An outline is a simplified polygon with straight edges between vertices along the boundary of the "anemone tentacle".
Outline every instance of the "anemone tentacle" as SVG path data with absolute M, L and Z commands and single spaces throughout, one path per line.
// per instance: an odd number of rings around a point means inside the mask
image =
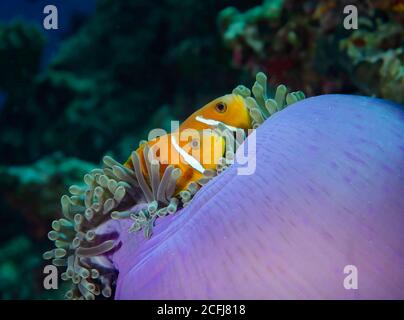
M 253 120 L 253 128 L 255 129 L 267 119 L 275 113 L 298 101 L 305 99 L 305 94 L 301 91 L 297 91 L 288 93 L 288 90 L 286 86 L 282 84 L 277 87 L 273 98 L 269 98 L 267 91 L 267 77 L 262 71 L 256 74 L 256 80 L 251 90 L 244 86 L 242 85 L 237 86 L 233 91 L 234 94 L 237 94 L 245 98 L 250 115 Z M 252 91 L 253 96 L 251 96 L 251 91 Z
M 112 240 L 105 240 L 105 235 L 98 234 L 98 230 L 106 221 L 110 220 L 111 212 L 126 212 L 121 209 L 128 207 L 143 197 L 137 191 L 139 187 L 133 171 L 123 166 L 110 157 L 104 157 L 103 161 L 105 165 L 104 169 L 94 169 L 83 177 L 85 187 L 74 185 L 69 188 L 70 196 L 66 195 L 61 197 L 62 212 L 65 217 L 52 222 L 52 230 L 48 234 L 48 238 L 54 242 L 55 248 L 42 254 L 44 259 L 51 260 L 54 265 L 67 268 L 61 275 L 62 280 L 72 282 L 72 287 L 66 294 L 67 299 L 93 299 L 99 295 L 110 297 L 112 293 L 111 289 L 116 277 L 116 271 L 114 267 L 104 255 L 114 249 L 117 244 Z

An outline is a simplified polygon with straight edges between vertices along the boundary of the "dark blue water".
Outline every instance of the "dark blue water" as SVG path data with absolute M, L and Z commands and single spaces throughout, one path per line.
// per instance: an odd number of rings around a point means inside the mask
M 43 66 L 54 56 L 58 49 L 61 41 L 76 31 L 76 30 L 88 17 L 95 9 L 96 0 L 52 0 L 8 0 L 4 1 L 0 1 L 0 23 L 6 23 L 15 20 L 20 20 L 36 24 L 43 32 L 47 40 L 43 60 Z M 44 7 L 49 4 L 57 6 L 58 12 L 58 18 L 59 30 L 45 30 L 43 27 L 43 20 L 46 15 L 43 12 Z
M 0 90 L 0 113 L 1 111 L 3 106 L 6 100 L 6 98 L 7 98 L 5 93 Z

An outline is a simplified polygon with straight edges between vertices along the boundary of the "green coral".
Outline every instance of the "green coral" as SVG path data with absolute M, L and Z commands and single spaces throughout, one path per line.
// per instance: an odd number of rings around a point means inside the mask
M 26 166 L 0 166 L 0 190 L 9 205 L 30 217 L 32 221 L 40 223 L 40 217 L 47 218 L 52 217 L 59 211 L 58 200 L 60 196 L 67 187 L 80 181 L 85 173 L 94 168 L 96 165 L 74 158 L 66 158 L 59 152 L 38 161 L 33 164 Z
M 15 88 L 25 91 L 27 86 L 30 87 L 34 77 L 38 70 L 44 44 L 44 38 L 39 30 L 36 26 L 24 23 L 20 21 L 16 21 L 9 24 L 0 23 L 0 68 L 1 72 L 0 79 L 0 89 L 10 93 L 15 92 Z
M 33 243 L 26 235 L 19 235 L 4 243 L 0 249 L 0 299 L 30 299 L 34 296 L 41 299 L 56 298 L 60 298 L 62 290 L 54 292 L 48 292 L 43 289 L 41 279 L 37 279 L 42 273 L 43 264 L 38 253 L 38 245 Z
M 32 128 L 32 124 L 41 117 L 38 106 L 33 103 L 34 97 L 34 85 L 36 76 L 38 72 L 44 44 L 44 39 L 38 27 L 17 21 L 9 24 L 0 23 L 0 91 L 4 93 L 7 98 L 2 107 L 0 118 L 0 149 L 9 151 L 2 153 L 1 162 L 3 163 L 12 160 L 16 163 L 21 163 L 25 158 L 33 153 L 37 156 L 33 148 L 39 143 L 35 141 L 31 144 L 26 144 L 32 132 L 28 130 L 22 130 L 22 128 Z
M 228 45 L 232 45 L 237 41 L 242 39 L 255 51 L 260 53 L 263 48 L 263 43 L 259 39 L 258 30 L 255 26 L 262 21 L 268 21 L 276 19 L 279 19 L 284 4 L 284 0 L 264 0 L 263 4 L 252 8 L 242 13 L 234 7 L 229 7 L 221 11 L 218 17 L 218 22 L 220 27 L 223 31 L 223 36 L 224 42 Z

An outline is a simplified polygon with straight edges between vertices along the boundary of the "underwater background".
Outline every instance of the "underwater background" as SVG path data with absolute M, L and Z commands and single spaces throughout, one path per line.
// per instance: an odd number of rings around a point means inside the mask
M 100 164 L 103 155 L 108 154 L 123 162 L 150 130 L 157 127 L 169 129 L 170 120 L 182 120 L 206 102 L 231 91 L 238 84 L 251 84 L 257 71 L 263 71 L 270 76 L 270 84 L 286 83 L 291 90 L 302 90 L 309 96 L 331 93 L 346 93 L 378 97 L 404 104 L 404 2 L 399 0 L 369 1 L 335 1 L 245 0 L 227 1 L 205 0 L 133 0 L 119 1 L 107 0 L 69 1 L 16 0 L 0 2 L 0 299 L 60 299 L 64 290 L 46 291 L 42 285 L 44 261 L 41 254 L 51 246 L 47 234 L 51 221 L 60 216 L 60 199 L 69 186 L 82 180 L 84 174 Z M 347 31 L 343 26 L 343 7 L 348 4 L 357 5 L 359 15 L 359 29 Z M 49 4 L 57 6 L 59 19 L 57 31 L 43 28 L 44 7 Z

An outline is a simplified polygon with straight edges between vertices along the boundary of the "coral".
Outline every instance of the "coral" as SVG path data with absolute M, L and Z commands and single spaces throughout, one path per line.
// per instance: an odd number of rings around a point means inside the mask
M 237 164 L 201 189 L 190 204 L 178 214 L 157 221 L 153 238 L 145 240 L 142 234 L 128 234 L 122 231 L 130 226 L 131 220 L 111 221 L 110 227 L 120 235 L 114 240 L 122 245 L 109 257 L 119 271 L 115 299 L 363 299 L 400 299 L 404 298 L 403 257 L 404 200 L 402 196 L 403 182 L 400 174 L 404 169 L 402 141 L 404 137 L 403 110 L 399 105 L 377 99 L 345 95 L 324 95 L 303 100 L 270 117 L 256 130 L 257 148 L 257 171 L 251 176 L 237 176 Z M 345 290 L 343 284 L 345 265 L 356 265 L 359 273 L 359 290 Z
M 40 31 L 23 24 L 18 28 L 11 25 L 2 25 L 3 33 L 0 52 L 0 90 L 7 98 L 0 116 L 0 148 L 11 150 L 0 159 L 2 164 L 25 164 L 34 162 L 44 155 L 58 150 L 69 156 L 93 162 L 99 161 L 101 155 L 110 152 L 121 161 L 127 156 L 126 151 L 138 142 L 150 129 L 167 124 L 170 119 L 179 119 L 191 113 L 202 102 L 230 89 L 240 73 L 227 65 L 229 53 L 223 52 L 220 39 L 217 35 L 215 22 L 216 14 L 225 6 L 214 0 L 200 2 L 193 0 L 182 1 L 164 0 L 159 2 L 158 8 L 149 1 L 125 1 L 99 0 L 94 14 L 72 35 L 64 40 L 55 56 L 43 70 L 39 70 L 44 37 Z M 19 73 L 19 69 L 29 81 L 16 83 L 14 79 Z M 21 48 L 17 48 L 8 39 L 20 41 Z M 10 55 L 19 60 L 12 64 L 8 63 Z M 77 148 L 83 144 L 86 148 Z
M 358 30 L 354 31 L 349 37 L 340 41 L 340 49 L 344 51 L 351 59 L 350 69 L 355 70 L 350 73 L 357 73 L 361 76 L 354 80 L 359 88 L 368 95 L 373 95 L 384 97 L 396 101 L 400 103 L 404 103 L 404 97 L 401 89 L 404 84 L 404 43 L 402 39 L 404 38 L 404 27 L 393 22 L 384 22 L 377 20 L 374 22 L 369 19 L 362 19 Z
M 57 153 L 44 158 L 29 166 L 0 166 L 0 191 L 4 200 L 8 203 L 10 207 L 24 215 L 27 221 L 31 224 L 34 235 L 37 239 L 46 234 L 47 224 L 50 219 L 56 215 L 54 214 L 61 211 L 57 203 L 61 193 L 69 186 L 82 180 L 82 176 L 96 165 L 72 158 L 65 158 L 61 153 Z
M 61 299 L 68 288 L 63 286 L 58 290 L 45 291 L 42 284 L 43 262 L 39 257 L 48 245 L 44 240 L 49 227 L 50 221 L 60 214 L 60 208 L 58 202 L 61 193 L 70 185 L 79 183 L 85 173 L 92 169 L 96 165 L 73 158 L 67 158 L 57 153 L 43 158 L 32 164 L 23 166 L 0 166 L 0 208 L 0 224 L 2 228 L 2 234 L 0 238 L 0 290 L 2 299 Z
M 23 129 L 32 128 L 32 121 L 36 120 L 41 112 L 39 108 L 33 104 L 34 86 L 35 78 L 39 69 L 44 43 L 44 38 L 38 28 L 30 24 L 19 22 L 15 22 L 8 24 L 0 23 L 0 94 L 3 98 L 0 104 L 0 149 L 9 151 L 2 153 L 1 164 L 10 163 L 9 160 L 18 160 L 11 163 L 15 164 L 21 162 L 31 154 L 33 146 L 38 144 L 38 140 L 29 145 L 25 143 L 29 138 L 32 133 Z
M 263 54 L 262 50 L 263 48 L 263 43 L 259 38 L 259 32 L 256 25 L 264 21 L 279 19 L 281 14 L 284 2 L 283 0 L 265 0 L 261 6 L 257 6 L 250 9 L 243 13 L 240 13 L 235 7 L 229 7 L 220 12 L 218 17 L 218 21 L 223 33 L 223 38 L 226 45 L 231 46 L 235 45 L 240 41 L 244 41 L 256 54 Z
M 231 7 L 223 10 L 218 16 L 218 22 L 223 41 L 233 52 L 233 65 L 238 68 L 247 70 L 253 74 L 258 70 L 263 70 L 273 75 L 275 81 L 288 83 L 292 88 L 301 87 L 309 95 L 338 92 L 374 95 L 401 103 L 403 98 L 394 91 L 402 84 L 402 78 L 399 74 L 403 63 L 401 51 L 403 47 L 403 34 L 401 9 L 395 1 L 371 1 L 367 2 L 359 1 L 286 1 L 264 1 L 260 5 L 243 12 Z M 359 29 L 351 31 L 343 29 L 343 7 L 348 4 L 357 6 L 359 13 Z M 393 54 L 394 63 L 389 63 L 389 76 L 386 76 L 382 61 L 383 57 L 389 60 Z M 357 63 L 365 60 L 366 64 Z
M 110 0 L 99 0 L 95 13 L 76 35 L 66 41 L 46 72 L 38 79 L 36 87 L 36 103 L 43 110 L 58 111 L 51 125 L 48 120 L 47 134 L 41 147 L 42 153 L 57 148 L 68 155 L 78 156 L 77 145 L 84 144 L 88 146 L 85 150 L 80 150 L 80 158 L 89 161 L 98 161 L 99 155 L 111 151 L 122 161 L 127 155 L 123 151 L 136 144 L 144 134 L 154 128 L 156 121 L 160 127 L 171 119 L 183 117 L 191 112 L 190 106 L 196 106 L 213 92 L 221 92 L 228 90 L 234 78 L 225 63 L 227 59 L 219 50 L 220 39 L 215 35 L 215 15 L 206 16 L 205 9 L 209 5 L 216 13 L 220 8 L 216 1 L 210 0 L 198 5 L 194 0 L 181 2 L 166 0 L 161 3 L 158 11 L 150 1 L 129 1 L 124 3 Z M 205 79 L 208 74 L 214 74 L 211 80 L 201 83 L 191 79 Z M 204 18 L 204 24 L 197 23 L 191 17 L 197 15 Z M 116 141 L 126 141 L 126 145 L 122 147 Z M 164 115 L 159 110 L 168 105 Z M 190 28 L 183 28 L 186 23 Z
M 20 21 L 16 21 L 9 24 L 0 23 L 0 70 L 2 70 L 0 77 L 0 89 L 9 92 L 16 93 L 16 88 L 26 91 L 26 87 L 30 87 L 34 76 L 38 71 L 40 61 L 44 43 L 44 39 L 41 33 L 37 27 L 32 25 L 26 24 Z M 10 61 L 14 62 L 10 66 Z
M 38 254 L 38 245 L 25 235 L 17 235 L 5 242 L 0 249 L 0 299 L 29 299 L 35 296 L 44 299 L 50 298 L 50 294 L 43 292 L 40 276 L 42 272 L 41 268 L 43 264 Z M 61 291 L 53 295 L 53 298 L 61 298 Z

